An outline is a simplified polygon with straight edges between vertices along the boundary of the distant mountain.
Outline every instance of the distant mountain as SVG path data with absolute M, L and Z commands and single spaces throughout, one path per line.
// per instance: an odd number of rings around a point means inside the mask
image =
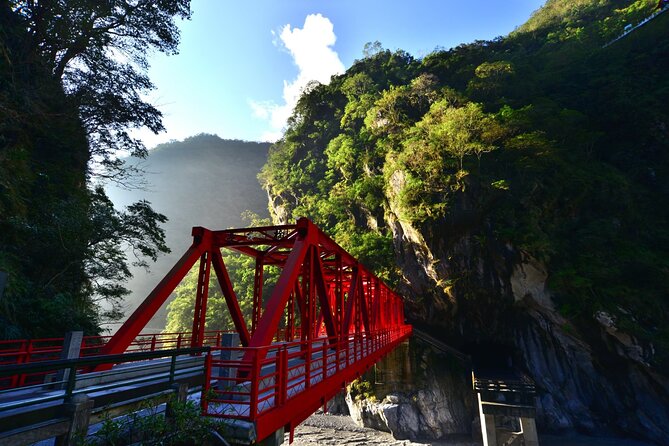
M 180 141 L 163 144 L 150 151 L 149 157 L 140 164 L 146 172 L 144 179 L 148 183 L 143 190 L 125 190 L 116 186 L 107 186 L 107 193 L 118 208 L 142 199 L 150 201 L 154 209 L 170 218 L 165 225 L 167 243 L 173 252 L 158 259 L 149 274 L 140 268 L 132 268 L 133 277 L 126 286 L 133 292 L 127 299 L 126 315 L 130 314 L 147 295 L 190 245 L 192 226 L 201 226 L 213 229 L 221 229 L 246 225 L 241 216 L 242 212 L 249 210 L 263 217 L 268 217 L 267 198 L 256 177 L 265 162 L 270 144 L 232 140 L 224 140 L 215 135 L 202 134 Z M 163 329 L 165 313 L 161 311 L 152 321 L 149 328 Z

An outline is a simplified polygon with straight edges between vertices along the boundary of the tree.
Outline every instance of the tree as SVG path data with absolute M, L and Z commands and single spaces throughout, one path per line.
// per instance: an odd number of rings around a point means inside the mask
M 475 69 L 475 77 L 470 80 L 467 89 L 471 97 L 477 95 L 487 100 L 500 100 L 503 95 L 505 85 L 515 74 L 515 68 L 511 62 L 502 60 L 493 62 L 484 62 Z
M 492 118 L 484 113 L 480 104 L 468 103 L 462 107 L 452 107 L 445 101 L 441 100 L 435 103 L 417 127 L 425 131 L 427 143 L 435 147 L 440 147 L 459 160 L 459 169 L 463 170 L 463 160 L 466 155 L 474 154 L 479 158 L 484 153 L 493 150 L 494 146 L 485 138 L 487 127 L 494 124 Z
M 144 144 L 130 136 L 130 129 L 145 126 L 156 132 L 162 129 L 160 112 L 141 98 L 152 86 L 146 74 L 148 52 L 154 50 L 173 54 L 179 42 L 174 17 L 188 18 L 190 12 L 188 0 L 133 1 L 55 0 L 11 0 L 0 5 L 0 161 L 0 270 L 9 272 L 8 287 L 0 303 L 0 337 L 61 336 L 65 330 L 82 329 L 91 334 L 99 332 L 102 317 L 120 317 L 119 304 L 127 291 L 123 285 L 129 276 L 127 252 L 134 256 L 136 263 L 145 266 L 160 253 L 168 251 L 160 225 L 166 218 L 153 211 L 147 202 L 138 202 L 121 211 L 115 209 L 96 182 L 106 177 L 128 185 L 134 172 L 119 159 L 119 154 L 146 155 Z
M 20 18 L 27 33 L 24 43 L 30 52 L 40 57 L 50 70 L 54 78 L 60 80 L 68 96 L 78 108 L 80 117 L 88 135 L 90 160 L 98 165 L 93 167 L 95 175 L 127 182 L 133 171 L 114 155 L 125 153 L 144 158 L 147 153 L 143 143 L 130 135 L 129 129 L 147 127 L 157 133 L 163 129 L 161 112 L 141 97 L 154 87 L 146 74 L 148 66 L 147 55 L 152 49 L 172 55 L 176 53 L 179 40 L 179 31 L 174 21 L 175 17 L 190 18 L 190 0 L 131 1 L 127 0 L 102 1 L 90 0 L 10 0 L 10 7 Z
M 383 46 L 381 42 L 377 40 L 378 41 L 364 43 L 363 52 L 363 56 L 366 58 L 370 58 L 384 51 Z

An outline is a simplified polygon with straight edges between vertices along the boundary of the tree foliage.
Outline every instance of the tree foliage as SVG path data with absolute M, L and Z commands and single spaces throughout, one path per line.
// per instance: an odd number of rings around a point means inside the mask
M 119 158 L 120 154 L 146 155 L 146 148 L 130 135 L 130 129 L 144 126 L 154 131 L 162 130 L 160 112 L 141 98 L 152 86 L 146 74 L 148 52 L 154 50 L 173 53 L 178 43 L 178 33 L 173 17 L 189 17 L 189 2 L 184 0 L 99 2 L 89 0 L 59 1 L 12 1 L 0 4 L 0 200 L 0 269 L 9 273 L 9 283 L 0 302 L 0 337 L 61 336 L 68 330 L 83 329 L 89 334 L 98 333 L 103 319 L 120 317 L 120 300 L 128 292 L 122 285 L 129 276 L 127 261 L 128 254 L 143 266 L 167 250 L 161 225 L 166 218 L 152 210 L 147 202 L 139 202 L 117 211 L 97 183 L 102 177 L 128 184 L 133 173 Z
M 54 78 L 61 80 L 67 95 L 79 109 L 79 115 L 87 132 L 91 160 L 100 163 L 104 170 L 98 169 L 95 174 L 128 181 L 128 169 L 116 155 L 123 152 L 142 157 L 146 155 L 146 149 L 140 141 L 130 135 L 129 129 L 146 127 L 155 132 L 163 130 L 160 111 L 142 99 L 142 95 L 154 88 L 147 75 L 147 54 L 154 50 L 170 54 L 176 53 L 180 35 L 173 18 L 188 18 L 190 14 L 190 0 L 126 1 L 58 0 L 54 1 L 10 0 L 10 6 L 20 19 L 27 34 L 24 39 L 28 51 L 40 60 L 51 72 Z
M 396 219 L 404 220 L 427 234 L 443 234 L 444 244 L 466 235 L 492 249 L 509 243 L 548 264 L 552 288 L 561 311 L 576 324 L 592 324 L 596 311 L 608 310 L 634 336 L 659 346 L 654 363 L 669 362 L 669 330 L 668 290 L 669 232 L 666 228 L 669 190 L 661 179 L 667 177 L 669 135 L 668 94 L 669 48 L 663 35 L 669 17 L 662 16 L 605 50 L 601 47 L 630 23 L 637 23 L 654 9 L 655 1 L 551 0 L 526 23 L 506 38 L 470 43 L 447 51 L 439 50 L 417 61 L 402 51 L 392 53 L 375 45 L 366 46 L 365 57 L 328 85 L 322 85 L 303 100 L 296 111 L 310 121 L 291 122 L 283 138 L 273 147 L 260 179 L 288 218 L 306 215 L 325 228 L 335 239 L 386 278 L 401 280 L 403 271 L 396 271 L 393 236 L 398 237 Z M 454 292 L 468 294 L 466 280 L 456 283 Z

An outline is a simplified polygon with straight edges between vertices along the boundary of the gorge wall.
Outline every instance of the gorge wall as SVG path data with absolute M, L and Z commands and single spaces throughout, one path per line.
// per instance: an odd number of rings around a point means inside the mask
M 647 363 L 654 346 L 642 344 L 616 327 L 615 319 L 603 312 L 592 315 L 593 325 L 588 328 L 574 326 L 557 311 L 546 283 L 549 273 L 544 265 L 511 245 L 498 243 L 482 244 L 471 235 L 449 240 L 450 229 L 446 223 L 441 227 L 416 229 L 390 213 L 385 217 L 393 232 L 398 264 L 406 274 L 402 293 L 408 297 L 409 319 L 469 354 L 476 354 L 477 347 L 488 345 L 506 346 L 512 351 L 514 367 L 531 377 L 537 385 L 537 423 L 540 431 L 546 433 L 566 433 L 574 431 L 594 435 L 624 435 L 668 445 L 669 397 L 669 382 Z M 423 367 L 417 367 L 408 391 L 405 383 L 394 391 L 381 391 L 381 401 L 357 401 L 349 394 L 349 410 L 360 424 L 392 432 L 398 438 L 419 438 L 438 439 L 448 434 L 465 433 L 477 434 L 476 413 L 467 373 L 443 366 L 445 359 L 424 350 Z M 469 274 L 465 281 L 478 284 L 472 287 L 452 282 L 454 278 Z
M 663 179 L 669 175 L 669 42 L 666 37 L 669 14 L 663 14 L 609 48 L 601 47 L 621 33 L 627 23 L 637 23 L 652 13 L 658 3 L 650 0 L 550 0 L 525 24 L 504 38 L 465 44 L 416 59 L 406 52 L 383 50 L 355 62 L 345 73 L 302 94 L 284 135 L 271 149 L 260 179 L 269 195 L 272 217 L 284 223 L 306 215 L 405 297 L 409 321 L 431 335 L 474 357 L 497 356 L 537 382 L 538 430 L 638 437 L 666 445 L 669 440 L 669 387 L 665 371 L 669 363 L 669 188 Z M 358 407 L 359 418 L 407 436 L 435 437 L 446 433 L 432 427 L 416 399 L 443 407 L 443 423 L 455 432 L 471 432 L 471 417 L 455 384 L 442 384 L 438 366 L 430 385 L 383 396 L 376 403 Z M 389 426 L 404 416 L 417 422 L 418 431 Z

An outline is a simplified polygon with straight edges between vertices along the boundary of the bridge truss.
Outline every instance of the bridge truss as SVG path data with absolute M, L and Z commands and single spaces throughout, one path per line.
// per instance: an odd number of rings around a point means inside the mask
M 126 350 L 184 277 L 199 260 L 198 281 L 190 347 L 201 347 L 205 342 L 205 324 L 210 277 L 212 268 L 223 295 L 241 345 L 228 347 L 216 347 L 206 361 L 206 380 L 201 401 L 204 414 L 234 420 L 243 431 L 248 426 L 256 439 L 261 440 L 283 427 L 293 433 L 293 428 L 344 387 L 411 334 L 411 327 L 404 323 L 403 301 L 397 294 L 306 218 L 301 218 L 293 225 L 273 226 L 213 231 L 200 227 L 193 228 L 193 244 L 157 286 L 102 349 L 102 354 L 118 354 Z M 249 323 L 244 318 L 220 249 L 229 249 L 255 258 L 253 308 Z M 263 276 L 266 265 L 278 267 L 281 272 L 276 284 L 266 297 Z

